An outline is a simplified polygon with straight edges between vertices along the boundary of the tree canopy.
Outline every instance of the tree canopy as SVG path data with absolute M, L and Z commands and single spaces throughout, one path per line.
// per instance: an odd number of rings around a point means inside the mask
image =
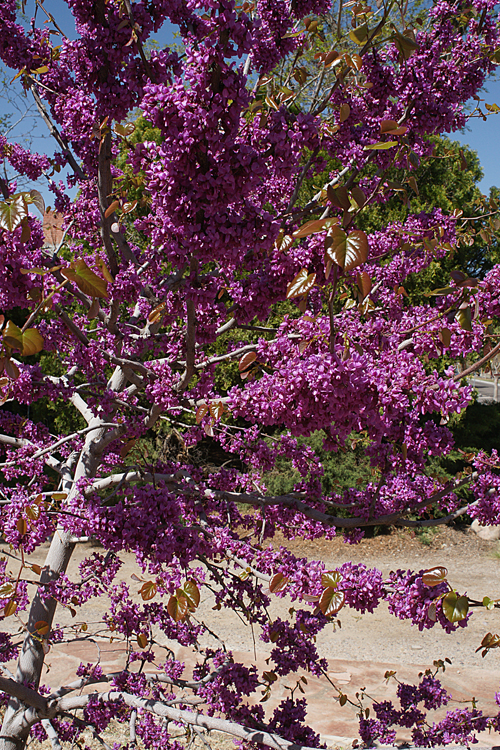
M 465 126 L 470 102 L 500 60 L 499 33 L 493 2 L 440 0 L 417 15 L 395 0 L 338 4 L 333 10 L 328 0 L 258 0 L 237 5 L 231 0 L 67 0 L 75 22 L 75 38 L 65 36 L 41 0 L 32 24 L 20 21 L 29 4 L 7 0 L 0 5 L 0 56 L 32 97 L 57 145 L 54 155 L 36 154 L 0 135 L 0 151 L 18 176 L 32 180 L 47 176 L 64 232 L 57 249 L 46 246 L 38 211 L 46 208 L 37 189 L 18 191 L 15 180 L 1 178 L 0 229 L 2 535 L 11 550 L 0 558 L 0 596 L 4 617 L 0 654 L 5 709 L 0 750 L 19 750 L 30 736 L 76 739 L 86 725 L 98 733 L 113 719 L 128 723 L 145 748 L 179 748 L 168 723 L 223 731 L 245 743 L 294 750 L 322 745 L 317 731 L 307 724 L 305 700 L 287 697 L 270 716 L 259 696 L 270 693 L 278 676 L 326 672 L 314 638 L 346 607 L 369 613 L 385 601 L 394 615 L 422 629 L 465 627 L 476 605 L 450 586 L 445 568 L 390 573 L 347 562 L 334 571 L 272 543 L 279 532 L 287 539 L 331 538 L 341 529 L 353 543 L 370 527 L 392 524 L 420 528 L 468 515 L 484 523 L 499 523 L 499 459 L 495 450 L 473 453 L 465 470 L 448 480 L 436 477 L 431 461 L 454 450 L 448 422 L 469 406 L 473 393 L 465 378 L 500 352 L 495 333 L 500 267 L 484 260 L 483 243 L 497 231 L 495 201 L 487 205 L 474 191 L 475 164 L 456 154 L 453 192 L 440 183 L 443 149 L 455 149 L 439 137 Z M 431 724 L 425 713 L 450 699 L 435 675 L 425 675 L 417 686 L 402 687 L 399 706 L 378 706 L 375 719 L 360 715 L 362 741 L 394 742 L 398 725 L 411 728 L 415 746 L 470 742 L 476 729 L 498 729 L 499 718 L 464 707 Z M 107 601 L 107 613 L 84 638 L 119 638 L 128 651 L 127 669 L 108 675 L 100 663 L 82 663 L 71 685 L 40 687 L 47 648 L 73 638 L 73 630 L 54 626 L 58 606 L 77 613 L 95 596 Z M 239 663 L 227 648 L 201 648 L 205 626 L 196 615 L 204 590 L 214 593 L 217 607 L 237 610 L 270 649 L 268 671 Z M 319 451 L 342 452 L 361 449 L 371 472 L 362 483 L 325 488 Z M 172 651 L 155 663 L 161 638 L 193 650 L 198 663 L 190 676 Z M 292 489 L 273 495 L 265 479 L 285 459 L 296 472 Z M 89 536 L 101 545 L 70 579 L 67 568 L 76 544 Z M 183 48 L 148 48 L 148 42 L 168 21 L 178 28 Z M 270 618 L 267 607 L 274 596 L 290 596 L 294 604 L 288 621 Z M 120 580 L 121 556 L 133 553 L 140 573 L 130 583 Z M 144 448 L 163 433 L 178 440 L 178 453 Z M 29 559 L 45 543 L 49 549 L 43 568 Z M 63 419 L 45 418 L 52 405 L 64 404 Z M 443 286 L 425 295 L 435 268 Z M 22 644 L 12 631 L 17 617 L 25 624 Z M 463 215 L 462 197 L 478 209 L 474 216 Z M 500 638 L 486 634 L 483 649 L 499 646 Z M 459 252 L 472 246 L 478 252 L 462 263 Z M 465 486 L 472 498 L 465 505 L 457 492 Z M 17 657 L 16 675 L 4 666 Z M 63 165 L 71 176 L 55 181 Z M 422 518 L 433 507 L 437 518 Z

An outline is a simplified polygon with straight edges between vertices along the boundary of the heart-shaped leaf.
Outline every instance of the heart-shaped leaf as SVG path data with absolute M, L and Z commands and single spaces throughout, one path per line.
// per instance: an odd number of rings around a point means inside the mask
M 181 596 L 175 595 L 170 597 L 167 606 L 167 610 L 170 615 L 175 622 L 178 622 L 184 620 L 188 612 L 188 602 L 186 596 Z
M 464 596 L 458 596 L 456 592 L 451 591 L 442 599 L 442 607 L 444 615 L 449 622 L 454 623 L 462 620 L 467 616 L 469 608 L 468 598 Z
M 10 232 L 14 231 L 28 215 L 28 211 L 26 201 L 23 194 L 19 194 L 14 196 L 7 201 L 0 202 L 0 228 Z
M 185 596 L 188 602 L 189 607 L 192 612 L 199 605 L 200 599 L 200 593 L 199 589 L 195 581 L 191 580 L 187 580 L 182 589 L 177 593 Z
M 344 606 L 345 600 L 345 594 L 343 592 L 331 587 L 327 587 L 323 592 L 318 604 L 318 606 L 325 616 L 331 616 L 337 613 Z
M 143 600 L 147 601 L 153 599 L 157 592 L 157 586 L 155 582 L 149 581 L 144 583 L 139 592 Z
M 316 274 L 314 273 L 308 274 L 307 269 L 301 269 L 301 270 L 293 280 L 293 281 L 288 284 L 287 289 L 287 300 L 307 293 L 314 285 L 316 278 Z
M 332 239 L 332 244 L 326 249 L 326 256 L 346 271 L 349 271 L 366 262 L 368 255 L 368 240 L 366 234 L 360 230 L 354 230 L 348 234 L 343 230 L 338 227 L 334 227 L 330 230 L 329 235 Z

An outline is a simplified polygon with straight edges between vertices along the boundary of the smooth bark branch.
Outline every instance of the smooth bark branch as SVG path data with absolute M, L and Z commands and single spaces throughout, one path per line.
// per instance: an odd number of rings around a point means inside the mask
M 50 133 L 54 138 L 62 150 L 75 174 L 80 181 L 86 180 L 87 176 L 76 160 L 69 147 L 68 143 L 62 136 L 50 117 L 44 104 L 37 90 L 34 81 L 30 87 L 36 106 L 41 116 L 48 128 Z
M 108 131 L 102 138 L 99 146 L 98 169 L 98 187 L 99 205 L 101 217 L 100 223 L 101 235 L 112 275 L 116 276 L 118 269 L 118 265 L 111 238 L 111 223 L 115 218 L 113 213 L 111 216 L 106 216 L 106 212 L 110 204 L 113 190 L 113 184 L 111 172 L 112 149 L 111 148 L 111 131 Z
M 444 488 L 407 510 L 368 519 L 360 517 L 343 518 L 330 515 L 308 506 L 298 498 L 288 495 L 270 497 L 225 491 L 218 491 L 206 490 L 205 495 L 229 499 L 235 502 L 260 507 L 276 505 L 283 505 L 302 513 L 307 517 L 325 524 L 339 528 L 356 528 L 380 525 L 390 525 L 398 523 L 406 513 L 422 510 L 463 486 L 467 484 L 478 475 L 472 473 L 467 478 L 451 482 Z M 445 519 L 434 519 L 445 524 Z
M 58 711 L 70 711 L 83 708 L 91 701 L 97 700 L 103 702 L 122 700 L 130 707 L 142 709 L 171 721 L 178 722 L 185 725 L 198 727 L 210 731 L 219 731 L 245 741 L 265 745 L 276 750 L 313 750 L 313 748 L 286 740 L 278 735 L 261 730 L 255 730 L 225 719 L 221 719 L 198 713 L 175 708 L 158 701 L 145 699 L 120 691 L 111 691 L 107 693 L 93 693 L 80 696 L 65 697 L 60 700 L 58 706 Z
M 490 352 L 468 368 L 454 376 L 454 381 L 457 382 L 475 372 L 480 369 L 491 359 L 498 353 L 500 352 L 500 341 L 496 346 L 492 348 Z

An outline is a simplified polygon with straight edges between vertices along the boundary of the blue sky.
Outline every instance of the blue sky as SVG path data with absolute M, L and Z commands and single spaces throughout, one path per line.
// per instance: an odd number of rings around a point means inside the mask
M 477 151 L 484 174 L 480 187 L 484 193 L 488 194 L 490 187 L 494 185 L 500 187 L 500 114 L 488 116 L 486 122 L 481 118 L 471 118 L 465 131 L 450 134 L 451 138 L 469 146 Z M 29 100 L 23 96 L 20 82 L 16 81 L 10 88 L 12 95 L 10 100 L 0 95 L 0 117 L 7 113 L 11 115 L 11 124 L 15 124 L 26 108 L 32 113 L 26 117 L 8 133 L 9 140 L 23 140 L 35 150 L 41 152 L 53 153 L 54 147 L 44 125 L 36 115 L 34 108 L 30 106 Z M 61 29 L 70 36 L 75 36 L 73 17 L 64 0 L 51 0 L 45 4 L 55 18 Z M 500 80 L 490 80 L 482 97 L 490 104 L 497 103 L 500 107 Z M 168 26 L 156 39 L 162 45 L 172 43 L 172 27 Z M 50 204 L 50 195 L 44 183 L 38 186 Z M 34 3 L 28 1 L 26 9 L 28 16 L 32 13 Z M 37 21 L 40 25 L 45 17 L 39 10 Z M 8 82 L 13 76 L 9 71 L 4 75 Z
M 474 118 L 470 119 L 467 127 L 464 131 L 449 135 L 454 139 L 459 141 L 463 144 L 468 144 L 473 150 L 477 151 L 484 174 L 484 177 L 480 184 L 480 189 L 488 195 L 490 187 L 495 186 L 500 187 L 500 113 L 487 116 L 486 122 L 481 118 Z M 480 96 L 486 100 L 480 104 L 485 112 L 484 103 L 492 104 L 496 103 L 500 108 L 500 80 L 491 79 Z

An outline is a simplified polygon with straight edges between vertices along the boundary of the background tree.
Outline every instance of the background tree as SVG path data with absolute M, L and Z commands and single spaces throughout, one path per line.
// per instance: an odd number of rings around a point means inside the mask
M 129 722 L 146 747 L 178 747 L 164 720 L 222 731 L 245 741 L 278 748 L 317 747 L 321 739 L 305 722 L 305 702 L 288 697 L 270 717 L 251 698 L 257 690 L 271 691 L 275 677 L 303 669 L 319 676 L 325 672 L 313 639 L 347 605 L 364 613 L 385 600 L 393 613 L 424 628 L 441 626 L 450 632 L 467 623 L 473 603 L 450 588 L 444 569 L 383 575 L 349 563 L 332 572 L 266 544 L 276 533 L 312 539 L 346 528 L 355 542 L 367 527 L 386 524 L 429 525 L 414 516 L 436 505 L 448 521 L 466 512 L 484 522 L 498 520 L 498 455 L 481 452 L 473 459 L 477 471 L 443 483 L 430 470 L 432 458 L 450 452 L 454 442 L 445 422 L 469 403 L 472 392 L 450 368 L 438 373 L 432 360 L 478 355 L 473 371 L 500 351 L 488 325 L 498 314 L 498 266 L 479 280 L 460 271 L 433 301 L 407 299 L 406 281 L 452 251 L 461 232 L 460 218 L 435 207 L 364 232 L 361 222 L 367 209 L 400 189 L 386 184 L 395 169 L 404 183 L 434 149 L 429 137 L 464 126 L 467 104 L 498 60 L 496 19 L 484 0 L 468 4 L 436 3 L 416 27 L 408 27 L 404 7 L 391 0 L 376 10 L 362 4 L 340 8 L 339 35 L 350 25 L 349 42 L 337 50 L 319 51 L 316 74 L 301 81 L 300 56 L 322 39 L 310 12 L 328 12 L 330 3 L 301 0 L 235 4 L 69 0 L 79 38 L 61 39 L 54 23 L 26 28 L 17 23 L 15 1 L 0 5 L 0 57 L 21 76 L 59 147 L 54 159 L 3 146 L 11 167 L 33 181 L 56 165 L 69 165 L 79 197 L 71 201 L 64 185 L 52 183 L 56 207 L 65 217 L 65 235 L 57 254 L 44 252 L 42 228 L 28 207 L 44 208 L 38 192 L 20 192 L 6 179 L 0 211 L 0 302 L 3 311 L 0 434 L 4 471 L 2 531 L 13 552 L 0 563 L 0 591 L 5 619 L 1 653 L 3 664 L 18 654 L 17 674 L 0 676 L 7 703 L 0 740 L 0 750 L 22 748 L 30 733 L 76 738 L 84 724 L 98 731 L 112 719 Z M 57 606 L 79 608 L 95 595 L 109 598 L 109 612 L 95 629 L 123 639 L 129 650 L 129 666 L 118 675 L 104 673 L 100 664 L 82 665 L 70 686 L 51 686 L 48 697 L 39 686 L 47 645 L 71 636 L 53 625 Z M 395 725 L 411 726 L 416 745 L 440 744 L 451 736 L 468 742 L 474 729 L 498 725 L 498 717 L 483 717 L 474 707 L 430 726 L 415 702 L 438 707 L 448 700 L 436 677 L 423 678 L 413 700 L 360 723 L 363 740 L 393 741 Z M 272 647 L 268 672 L 240 665 L 226 649 L 202 650 L 197 646 L 204 627 L 195 615 L 203 587 L 215 592 L 217 606 L 236 609 Z M 321 432 L 324 448 L 334 453 L 360 443 L 370 461 L 371 481 L 323 493 L 322 468 L 313 449 L 298 438 Z M 186 447 L 210 439 L 238 461 L 220 466 L 141 454 L 136 448 L 161 422 L 181 428 Z M 16 404 L 42 405 L 60 398 L 75 409 L 74 427 L 53 434 L 43 422 L 20 415 Z M 188 680 L 174 657 L 151 671 L 159 635 L 196 650 L 199 662 Z M 168 20 L 179 26 L 185 52 L 145 51 L 148 38 Z M 294 488 L 282 496 L 269 493 L 264 478 L 285 456 L 299 472 Z M 141 570 L 140 602 L 132 600 L 128 584 L 115 582 L 124 551 L 133 553 Z M 66 572 L 77 539 L 91 535 L 105 547 L 85 560 L 75 581 Z M 286 622 L 268 618 L 269 597 L 286 592 L 299 603 Z M 334 165 L 311 199 L 299 200 L 305 178 L 322 173 L 329 158 Z M 20 648 L 9 629 L 10 617 L 27 609 L 26 636 Z M 133 140 L 137 107 L 154 129 L 152 138 Z M 52 539 L 44 568 L 29 561 L 34 548 Z M 232 387 L 217 374 L 231 360 L 241 379 Z M 285 57 L 291 59 L 293 83 L 273 73 Z M 455 491 L 466 484 L 475 498 L 463 508 Z M 280 322 L 286 299 L 296 306 Z M 281 431 L 270 446 L 266 429 Z

